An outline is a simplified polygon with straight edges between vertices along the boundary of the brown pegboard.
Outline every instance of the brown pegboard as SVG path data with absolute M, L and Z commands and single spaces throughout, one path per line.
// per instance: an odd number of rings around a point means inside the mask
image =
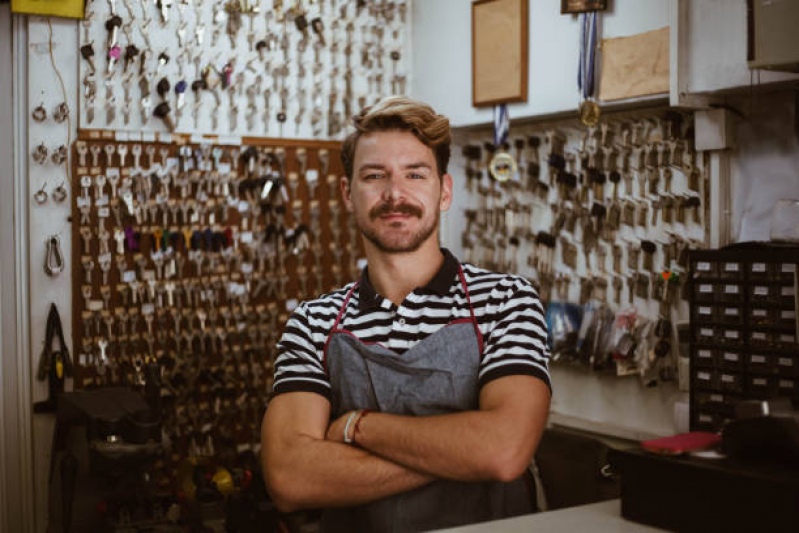
M 72 222 L 73 351 L 75 355 L 75 388 L 120 384 L 142 390 L 148 363 L 164 377 L 165 412 L 182 453 L 192 454 L 190 435 L 225 431 L 241 447 L 257 442 L 257 428 L 271 383 L 274 348 L 291 311 L 286 302 L 306 300 L 356 278 L 356 260 L 364 255 L 359 234 L 350 226 L 348 214 L 340 198 L 338 182 L 343 173 L 338 142 L 243 138 L 241 145 L 204 144 L 207 155 L 220 148 L 226 153 L 209 159 L 214 170 L 198 170 L 200 145 L 185 137 L 170 136 L 169 142 L 116 140 L 107 132 L 81 131 L 73 149 Z M 283 150 L 285 177 L 291 184 L 260 202 L 264 174 L 278 171 L 277 156 L 267 165 L 269 151 Z M 296 153 L 303 148 L 307 155 L 306 169 L 321 170 L 320 150 L 328 151 L 327 176 L 320 175 L 312 198 L 307 181 L 301 177 Z M 111 260 L 105 285 L 99 268 L 101 247 L 97 229 L 103 218 Z M 132 180 L 133 205 L 148 208 L 138 221 L 120 199 L 125 179 Z M 302 224 L 312 229 L 305 249 L 300 240 L 292 244 L 283 228 L 293 228 Z M 254 146 L 265 166 L 257 172 L 249 171 L 240 154 Z M 109 182 L 98 196 L 97 176 L 111 176 L 118 169 L 117 197 L 112 196 Z M 80 183 L 84 176 L 90 176 L 88 224 L 82 222 L 86 192 Z M 168 165 L 168 181 L 144 176 L 161 164 Z M 126 278 L 134 284 L 148 282 L 147 289 L 134 300 Z M 244 302 L 224 289 L 232 283 L 249 296 Z M 90 285 L 86 284 L 84 260 L 95 263 Z M 134 168 L 133 146 L 142 146 L 139 171 Z M 114 235 L 116 229 L 125 234 L 120 255 Z M 80 231 L 92 231 L 87 255 Z M 269 290 L 269 279 L 285 286 L 283 292 Z M 95 364 L 105 341 L 106 364 Z M 161 250 L 163 264 L 157 266 L 151 252 Z M 189 297 L 180 288 L 168 289 L 170 283 L 191 288 Z M 151 190 L 146 203 L 141 202 L 149 178 Z M 120 164 L 119 146 L 127 147 L 124 164 Z M 142 314 L 149 310 L 153 319 L 149 329 Z M 213 411 L 214 415 L 202 425 L 200 414 Z M 95 165 L 90 147 L 101 146 Z M 116 146 L 110 158 L 103 148 L 107 143 Z M 189 150 L 193 155 L 175 163 L 170 162 Z M 226 407 L 240 414 L 233 418 L 223 416 Z M 198 274 L 194 257 L 206 259 Z M 230 178 L 225 195 L 226 164 L 230 164 Z M 156 148 L 152 168 L 147 147 Z M 87 146 L 88 154 L 82 159 L 78 146 Z M 312 217 L 312 206 L 319 211 L 316 223 Z M 268 234 L 273 248 L 262 243 Z M 166 276 L 172 264 L 176 274 Z M 250 264 L 253 274 L 244 274 Z

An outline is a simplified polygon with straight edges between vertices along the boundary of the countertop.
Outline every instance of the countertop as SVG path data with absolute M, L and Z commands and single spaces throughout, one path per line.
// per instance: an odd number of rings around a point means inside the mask
M 615 499 L 598 503 L 546 512 L 538 513 L 512 518 L 440 530 L 449 533 L 528 533 L 532 531 L 545 531 L 549 533 L 571 533 L 579 531 L 590 531 L 598 533 L 664 532 L 665 530 L 626 520 L 621 515 L 621 499 Z

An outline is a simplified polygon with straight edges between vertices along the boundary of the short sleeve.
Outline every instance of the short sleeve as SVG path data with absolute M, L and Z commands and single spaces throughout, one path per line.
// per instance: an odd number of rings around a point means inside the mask
M 310 328 L 305 306 L 301 305 L 292 314 L 287 323 L 283 334 L 277 346 L 277 355 L 275 361 L 273 395 L 300 391 L 317 393 L 330 399 L 330 384 L 323 367 L 322 358 L 322 346 L 315 342 Z
M 479 384 L 481 388 L 487 383 L 495 379 L 510 375 L 529 375 L 537 377 L 546 383 L 551 392 L 551 381 L 548 367 L 550 356 L 547 340 L 547 328 L 543 307 L 535 289 L 524 278 L 516 278 L 510 287 L 499 285 L 490 299 L 495 303 L 486 309 L 487 329 L 483 331 L 485 341 L 479 375 Z

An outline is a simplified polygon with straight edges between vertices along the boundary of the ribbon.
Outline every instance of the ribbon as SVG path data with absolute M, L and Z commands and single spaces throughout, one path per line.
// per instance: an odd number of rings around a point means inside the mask
M 593 96 L 594 92 L 594 80 L 597 31 L 597 12 L 582 13 L 580 16 L 581 29 L 580 34 L 580 57 L 578 73 L 578 89 L 583 100 Z
M 510 124 L 509 114 L 507 109 L 507 105 L 505 103 L 494 106 L 494 144 L 497 150 L 501 150 L 501 146 L 507 142 L 509 132 Z

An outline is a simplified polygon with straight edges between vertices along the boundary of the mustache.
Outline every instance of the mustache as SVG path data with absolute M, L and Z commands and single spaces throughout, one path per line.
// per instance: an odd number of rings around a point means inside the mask
M 397 204 L 393 202 L 387 202 L 374 207 L 369 212 L 370 219 L 374 219 L 384 215 L 397 213 L 411 215 L 420 218 L 422 217 L 422 211 L 419 207 L 404 203 Z

